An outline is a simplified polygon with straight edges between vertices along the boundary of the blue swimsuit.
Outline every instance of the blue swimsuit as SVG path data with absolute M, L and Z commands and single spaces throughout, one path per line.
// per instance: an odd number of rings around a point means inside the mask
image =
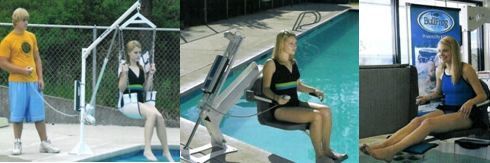
M 442 110 L 446 114 L 451 113 L 458 112 L 462 105 L 467 101 L 476 96 L 476 95 L 471 86 L 468 82 L 461 77 L 459 81 L 455 84 L 452 83 L 451 76 L 443 72 L 442 81 L 441 79 L 442 84 L 443 104 L 438 106 L 437 105 L 437 109 Z M 472 108 L 472 111 L 470 113 L 470 118 L 473 123 L 473 127 L 488 128 L 488 121 L 484 120 L 488 118 L 486 108 Z

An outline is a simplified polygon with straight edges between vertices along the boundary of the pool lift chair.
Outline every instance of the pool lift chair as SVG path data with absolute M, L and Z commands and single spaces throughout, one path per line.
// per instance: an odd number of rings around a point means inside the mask
M 229 43 L 226 50 L 223 55 L 217 55 L 211 68 L 205 79 L 204 85 L 202 89 L 203 93 L 203 96 L 198 106 L 200 109 L 200 113 L 190 136 L 181 153 L 181 159 L 191 162 L 196 162 L 200 163 L 205 162 L 216 157 L 238 151 L 235 147 L 228 145 L 219 127 L 224 115 L 232 108 L 248 88 L 260 74 L 260 71 L 258 65 L 254 63 L 249 64 L 231 84 L 225 87 L 224 84 L 230 72 L 234 59 L 234 57 L 242 41 L 243 37 L 235 33 L 225 32 L 224 37 L 228 39 Z M 189 146 L 194 136 L 198 126 L 201 122 L 203 123 L 211 137 L 211 143 L 205 145 L 197 148 L 191 149 Z M 204 156 L 198 157 L 192 155 L 194 154 L 202 152 L 209 149 L 213 149 L 212 152 Z
M 299 130 L 307 132 L 309 128 L 309 123 L 296 123 L 281 121 L 275 119 L 274 114 L 270 109 L 270 104 L 273 103 L 271 99 L 267 98 L 263 93 L 262 81 L 262 76 L 261 76 L 257 78 L 257 79 L 246 93 L 246 97 L 247 101 L 255 101 L 257 106 L 258 120 L 260 124 L 268 126 L 285 130 Z M 313 96 L 315 95 L 309 94 Z
M 93 154 L 93 153 L 89 146 L 85 142 L 85 131 L 84 129 L 85 123 L 91 124 L 95 124 L 95 117 L 94 119 L 95 111 L 95 99 L 108 62 L 111 57 L 113 45 L 116 41 L 117 35 L 121 39 L 119 44 L 125 47 L 121 44 L 122 38 L 122 30 L 131 28 L 130 26 L 135 24 L 148 26 L 146 30 L 153 31 L 153 40 L 151 52 L 152 56 L 151 60 L 154 61 L 154 53 L 156 30 L 156 25 L 139 13 L 141 5 L 139 0 L 137 1 L 127 10 L 108 28 L 93 42 L 86 48 L 82 48 L 81 71 L 81 77 L 80 81 L 76 80 L 74 84 L 74 110 L 79 111 L 80 123 L 80 135 L 78 143 L 71 151 L 70 154 L 74 154 L 78 155 L 85 154 Z M 86 60 L 91 54 L 94 49 L 111 33 L 114 33 L 106 56 L 96 82 L 95 87 L 92 91 L 91 98 L 88 104 L 85 100 L 86 72 Z M 147 101 L 155 101 L 155 96 L 156 92 L 151 91 L 150 98 L 149 100 L 147 96 Z
M 309 124 L 301 124 L 278 121 L 274 118 L 269 105 L 273 101 L 263 96 L 262 90 L 262 78 L 261 76 L 262 66 L 253 62 L 246 67 L 240 74 L 228 87 L 224 88 L 224 83 L 230 71 L 234 56 L 243 37 L 230 32 L 225 32 L 224 35 L 230 42 L 224 54 L 216 57 L 212 66 L 206 78 L 202 89 L 203 93 L 203 97 L 198 106 L 201 111 L 190 136 L 181 153 L 181 159 L 191 162 L 196 162 L 200 163 L 205 162 L 215 157 L 226 154 L 238 151 L 236 148 L 227 144 L 219 128 L 221 122 L 223 117 L 229 110 L 239 99 L 245 93 L 247 101 L 253 101 L 257 102 L 257 113 L 260 124 L 287 130 L 300 130 L 307 131 Z M 201 120 L 211 137 L 211 143 L 205 145 L 191 150 L 189 146 Z M 195 154 L 212 148 L 217 146 L 221 150 L 212 151 L 211 153 L 201 157 L 196 157 L 192 155 Z
M 431 149 L 437 147 L 438 144 L 430 142 L 437 140 L 445 140 L 453 138 L 464 137 L 472 135 L 478 136 L 488 134 L 489 132 L 488 128 L 484 128 L 472 127 L 473 128 L 451 131 L 443 133 L 439 133 L 429 134 L 434 137 L 425 140 L 420 143 L 410 146 L 402 151 L 411 155 L 412 160 L 416 160 L 420 158 L 423 158 L 425 153 Z M 487 85 L 484 81 L 480 80 L 485 93 L 487 95 L 487 99 L 480 103 L 475 105 L 476 109 L 481 109 L 485 110 L 486 115 L 482 115 L 486 122 L 484 123 L 488 124 L 490 123 L 488 117 L 487 109 L 490 105 L 490 91 Z

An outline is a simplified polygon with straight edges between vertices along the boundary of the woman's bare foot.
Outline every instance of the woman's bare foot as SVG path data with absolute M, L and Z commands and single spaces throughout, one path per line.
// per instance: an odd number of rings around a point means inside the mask
M 145 148 L 143 155 L 144 153 L 145 158 L 149 160 L 150 161 L 157 161 L 157 159 L 154 155 L 151 150 L 146 150 Z
M 324 156 L 327 157 L 328 157 L 336 161 L 342 161 L 348 158 L 347 154 L 343 154 L 337 153 L 331 150 L 332 149 L 328 149 L 326 150 L 325 151 L 325 152 Z
M 344 160 L 348 159 L 348 155 L 344 153 L 331 152 L 333 153 L 335 157 L 334 160 L 340 162 L 344 161 Z
M 380 149 L 372 150 L 368 150 L 368 153 L 374 158 L 378 160 L 382 160 L 387 162 L 391 162 L 393 159 L 395 153 L 393 153 L 393 150 L 386 148 L 382 148 Z
M 365 154 L 365 155 L 369 155 L 368 149 L 369 151 L 370 147 L 366 144 L 362 144 L 364 145 L 361 145 L 359 149 L 361 149 L 359 150 Z
M 163 152 L 162 155 L 166 157 L 169 163 L 170 162 L 175 162 L 173 159 L 173 158 L 169 152 Z

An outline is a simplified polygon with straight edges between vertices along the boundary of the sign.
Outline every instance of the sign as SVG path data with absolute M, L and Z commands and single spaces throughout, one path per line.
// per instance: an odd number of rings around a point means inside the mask
M 445 8 L 430 6 L 416 5 L 412 4 L 410 7 L 410 13 L 411 55 L 411 64 L 416 66 L 418 73 L 419 95 L 425 95 L 431 92 L 435 87 L 436 77 L 435 73 L 436 69 L 439 65 L 439 60 L 437 54 L 437 47 L 439 40 L 445 36 L 451 36 L 457 40 L 461 46 L 462 35 L 459 23 L 459 9 Z

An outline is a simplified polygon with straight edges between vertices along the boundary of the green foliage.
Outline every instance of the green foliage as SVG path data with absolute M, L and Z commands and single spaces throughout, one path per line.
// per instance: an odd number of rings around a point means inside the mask
M 171 28 L 179 28 L 180 24 L 180 0 L 153 0 L 153 3 L 152 14 L 150 18 L 158 27 Z
M 0 0 L 0 22 L 11 23 L 12 12 L 19 7 L 26 8 L 30 15 L 29 24 L 91 25 L 104 26 L 109 26 L 127 10 L 130 6 L 136 2 L 135 0 L 37 0 Z M 92 29 L 32 28 L 27 29 L 36 34 L 44 67 L 44 78 L 46 85 L 45 94 L 69 99 L 73 98 L 73 81 L 80 78 L 80 53 L 82 47 L 87 47 L 92 41 Z M 154 81 L 157 93 L 157 106 L 161 109 L 178 110 L 179 104 L 179 83 L 179 32 L 157 32 L 157 40 L 155 50 L 156 54 L 155 61 L 158 70 Z M 152 5 L 151 15 L 146 16 L 160 28 L 179 28 L 180 0 L 150 0 Z M 97 104 L 114 107 L 117 100 L 117 78 L 115 62 L 111 62 L 102 81 L 101 89 L 106 89 L 98 92 Z M 90 100 L 92 85 L 91 58 L 87 58 L 87 100 Z M 10 27 L 0 26 L 0 41 L 13 29 Z M 104 56 L 107 49 L 107 41 L 96 48 L 100 56 Z M 0 70 L 0 85 L 7 85 L 7 73 Z M 132 35 L 125 31 L 126 43 L 130 39 L 138 39 L 139 35 L 134 33 Z M 98 71 L 102 63 L 102 58 L 98 58 Z M 150 46 L 148 42 L 141 42 L 146 46 Z M 99 29 L 98 35 L 104 31 Z
M 137 1 L 133 0 L 106 0 L 102 1 L 98 0 L 41 0 L 34 1 L 30 0 L 17 0 L 13 1 L 9 0 L 0 0 L 0 22 L 11 22 L 11 17 L 12 13 L 16 8 L 21 7 L 27 9 L 30 14 L 30 18 L 29 23 L 40 24 L 54 24 L 77 25 L 89 25 L 108 26 L 129 8 L 133 4 Z M 171 28 L 179 28 L 180 0 L 152 0 L 152 13 L 149 17 L 158 27 Z

